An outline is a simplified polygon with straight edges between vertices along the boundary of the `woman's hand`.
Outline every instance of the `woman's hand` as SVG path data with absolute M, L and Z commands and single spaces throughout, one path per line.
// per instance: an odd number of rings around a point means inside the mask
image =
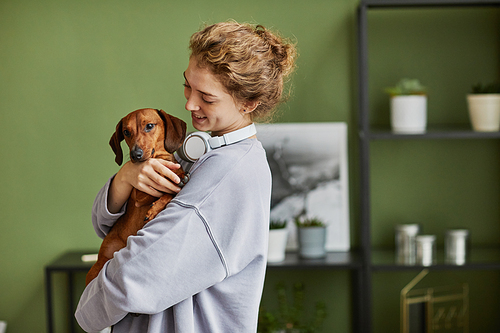
M 152 158 L 146 161 L 137 163 L 129 161 L 123 165 L 116 175 L 111 184 L 108 194 L 108 210 L 112 213 L 118 213 L 128 199 L 133 188 L 135 188 L 141 191 L 156 197 L 160 197 L 165 193 L 177 193 L 181 188 L 174 184 L 180 183 L 180 178 L 172 171 L 181 168 L 179 164 L 159 159 Z

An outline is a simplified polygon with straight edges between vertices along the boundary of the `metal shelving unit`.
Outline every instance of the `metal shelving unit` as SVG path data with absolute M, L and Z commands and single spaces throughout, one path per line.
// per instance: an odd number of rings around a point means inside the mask
M 443 7 L 500 7 L 500 0 L 361 0 L 358 10 L 358 102 L 358 119 L 360 159 L 360 201 L 361 209 L 359 234 L 361 247 L 362 273 L 361 291 L 359 313 L 361 332 L 368 333 L 372 332 L 372 273 L 378 271 L 397 271 L 420 270 L 425 267 L 416 265 L 408 266 L 397 264 L 394 258 L 394 250 L 373 249 L 371 239 L 370 181 L 370 143 L 377 140 L 429 140 L 452 139 L 500 139 L 500 132 L 490 133 L 483 133 L 475 132 L 462 126 L 451 126 L 430 127 L 425 134 L 409 135 L 393 134 L 389 128 L 377 128 L 370 125 L 369 113 L 370 107 L 369 101 L 368 52 L 368 11 L 377 9 L 400 8 L 406 8 L 410 10 L 416 7 L 426 7 L 430 8 Z M 443 253 L 438 254 L 438 264 L 426 268 L 433 270 L 500 270 L 500 249 L 478 249 L 472 248 L 471 257 L 466 264 L 460 266 L 446 264 L 443 259 Z

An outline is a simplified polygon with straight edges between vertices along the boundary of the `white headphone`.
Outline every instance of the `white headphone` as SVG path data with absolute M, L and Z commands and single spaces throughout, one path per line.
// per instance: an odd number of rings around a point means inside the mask
M 195 132 L 188 135 L 185 139 L 182 146 L 177 150 L 177 154 L 184 160 L 190 162 L 196 162 L 201 156 L 210 151 L 217 148 L 239 142 L 252 136 L 257 133 L 254 123 L 238 130 L 219 136 L 213 137 L 205 132 Z

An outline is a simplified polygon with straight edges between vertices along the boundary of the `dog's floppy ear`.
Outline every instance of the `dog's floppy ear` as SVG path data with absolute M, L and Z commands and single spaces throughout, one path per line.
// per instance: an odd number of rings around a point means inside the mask
M 121 165 L 123 161 L 123 154 L 120 143 L 124 140 L 124 138 L 122 130 L 122 124 L 123 120 L 122 118 L 118 124 L 117 124 L 115 132 L 112 136 L 109 142 L 110 145 L 112 149 L 116 156 L 115 158 L 115 162 L 119 165 Z
M 187 126 L 184 121 L 168 114 L 162 110 L 157 110 L 165 125 L 165 138 L 164 145 L 166 150 L 170 153 L 175 152 L 182 145 L 186 135 L 186 130 Z

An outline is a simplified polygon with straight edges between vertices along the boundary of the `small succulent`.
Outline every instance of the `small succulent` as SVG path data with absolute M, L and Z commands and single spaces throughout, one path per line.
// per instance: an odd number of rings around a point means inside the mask
M 410 95 L 425 95 L 427 91 L 427 88 L 421 84 L 419 80 L 415 79 L 402 79 L 393 87 L 389 87 L 384 90 L 391 96 Z
M 286 228 L 287 222 L 286 220 L 271 220 L 269 226 L 270 230 L 277 229 L 282 229 Z
M 312 218 L 302 217 L 304 216 L 300 216 L 296 218 L 295 219 L 295 223 L 297 227 L 326 227 L 326 225 L 321 219 L 313 217 Z
M 485 85 L 480 84 L 482 83 L 478 83 L 472 86 L 472 94 L 483 94 L 496 93 L 500 93 L 500 83 L 492 83 Z

